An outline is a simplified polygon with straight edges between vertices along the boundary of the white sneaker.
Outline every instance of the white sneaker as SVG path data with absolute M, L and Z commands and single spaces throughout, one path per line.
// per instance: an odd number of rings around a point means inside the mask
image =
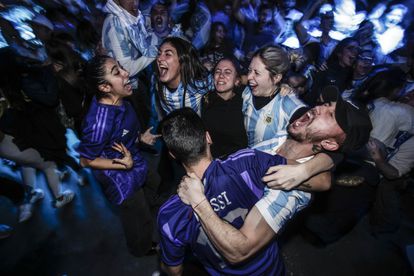
M 39 200 L 44 198 L 44 194 L 43 190 L 39 189 L 33 189 L 30 196 L 31 196 L 30 199 L 30 203 L 33 204 Z
M 28 203 L 26 204 L 20 205 L 19 210 L 19 223 L 26 221 L 32 216 L 32 204 Z
M 53 207 L 58 208 L 60 208 L 69 203 L 72 201 L 75 195 L 75 193 L 74 192 L 70 190 L 67 190 L 62 193 L 61 194 L 58 199 L 55 200 L 53 204 Z

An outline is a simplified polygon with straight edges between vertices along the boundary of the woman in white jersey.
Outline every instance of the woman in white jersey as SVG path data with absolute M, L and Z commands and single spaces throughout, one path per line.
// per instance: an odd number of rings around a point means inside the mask
M 197 50 L 193 47 L 191 43 L 181 38 L 175 37 L 169 37 L 161 44 L 157 58 L 157 67 L 156 74 L 158 85 L 158 95 L 162 111 L 167 114 L 176 109 L 184 107 L 190 107 L 200 115 L 200 105 L 202 96 L 210 90 L 214 89 L 213 79 L 211 73 L 210 75 L 198 58 Z
M 254 55 L 248 69 L 248 85 L 243 92 L 243 105 L 244 121 L 248 137 L 248 146 L 263 151 L 274 154 L 275 148 L 279 145 L 284 142 L 287 136 L 287 126 L 292 115 L 300 108 L 305 106 L 293 93 L 286 96 L 280 95 L 281 84 L 281 80 L 290 67 L 290 63 L 288 55 L 285 50 L 277 46 L 269 46 L 259 49 Z

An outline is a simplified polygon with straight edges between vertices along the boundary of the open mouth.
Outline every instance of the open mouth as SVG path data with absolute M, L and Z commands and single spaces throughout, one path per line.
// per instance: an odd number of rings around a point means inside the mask
M 158 67 L 160 75 L 161 78 L 166 76 L 166 75 L 168 71 L 168 67 L 164 65 L 160 64 L 159 63 Z
M 293 128 L 298 128 L 300 127 L 309 125 L 313 120 L 315 116 L 313 110 L 311 110 L 307 112 L 295 121 L 292 124 Z
M 159 17 L 155 19 L 155 23 L 157 27 L 162 27 L 163 23 L 163 22 L 162 18 Z
M 129 78 L 124 84 L 124 86 L 128 91 L 131 90 L 132 90 L 131 81 Z
M 255 90 L 256 90 L 256 89 L 258 85 L 254 83 L 249 82 L 249 85 L 252 91 Z

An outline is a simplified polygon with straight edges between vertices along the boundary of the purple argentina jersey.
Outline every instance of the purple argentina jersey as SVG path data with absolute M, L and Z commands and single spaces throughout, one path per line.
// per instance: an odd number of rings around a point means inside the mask
M 120 204 L 129 197 L 144 184 L 147 172 L 147 166 L 145 161 L 139 153 L 135 144 L 140 128 L 136 114 L 129 102 L 123 101 L 122 106 L 107 105 L 99 103 L 94 97 L 83 123 L 81 142 L 78 151 L 82 157 L 92 160 L 100 157 L 109 159 L 118 158 L 122 158 L 122 154 L 114 150 L 111 146 L 116 142 L 124 144 L 132 154 L 134 163 L 133 167 L 129 170 L 92 170 L 95 176 L 102 186 L 105 194 L 112 203 Z
M 160 209 L 158 219 L 161 241 L 161 259 L 167 266 L 175 266 L 183 263 L 186 246 L 190 247 L 193 253 L 201 262 L 211 275 L 280 275 L 284 273 L 284 267 L 278 251 L 278 247 L 275 242 L 271 242 L 262 250 L 248 261 L 238 265 L 231 265 L 217 252 L 208 238 L 196 216 L 190 207 L 181 202 L 176 194 L 168 200 Z M 246 215 L 263 195 L 264 185 L 261 180 L 270 166 L 286 164 L 284 157 L 270 155 L 256 150 L 246 149 L 237 152 L 224 161 L 214 160 L 207 169 L 203 177 L 206 196 L 217 215 L 238 229 L 243 225 Z

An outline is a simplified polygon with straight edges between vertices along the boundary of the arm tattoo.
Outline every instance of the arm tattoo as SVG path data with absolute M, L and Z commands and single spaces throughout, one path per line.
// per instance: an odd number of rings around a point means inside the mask
M 312 152 L 316 154 L 317 153 L 318 153 L 322 150 L 321 146 L 317 145 L 312 145 Z

